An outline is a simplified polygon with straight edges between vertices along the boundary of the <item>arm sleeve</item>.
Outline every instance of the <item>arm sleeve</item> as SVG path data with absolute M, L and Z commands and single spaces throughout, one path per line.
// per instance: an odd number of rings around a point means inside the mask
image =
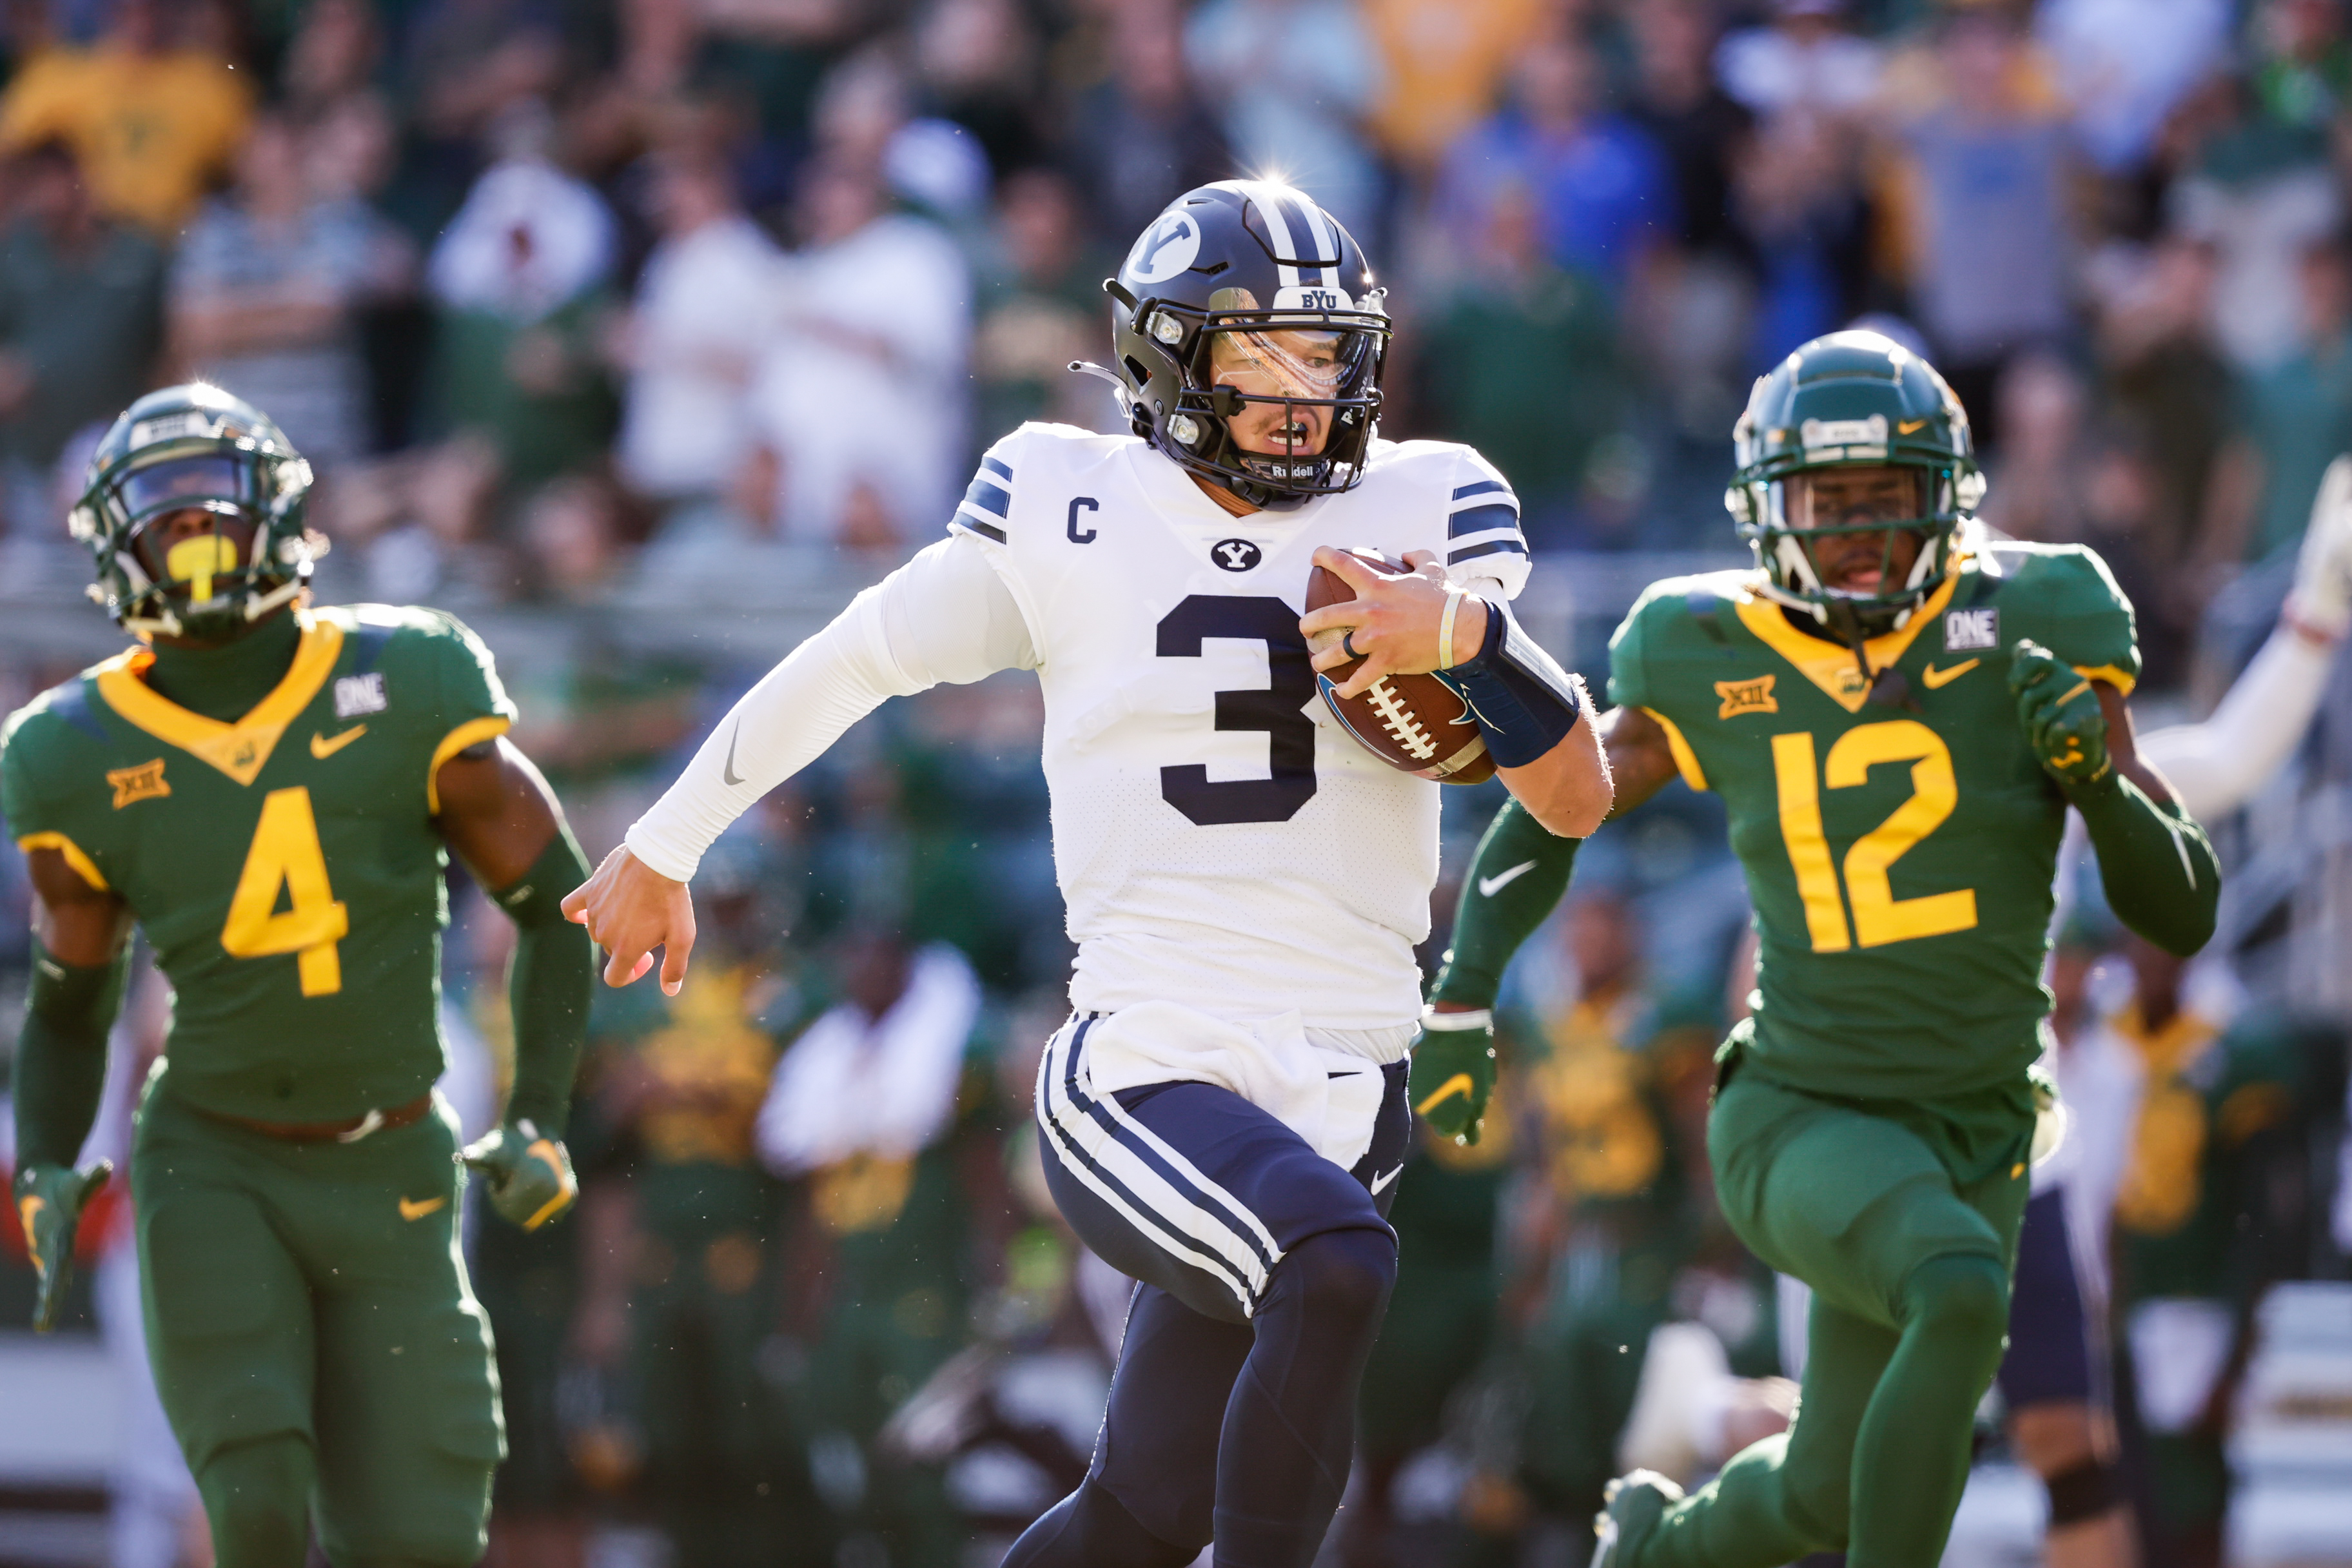
M 2214 931 L 2221 875 L 2214 850 L 2199 823 L 2178 809 L 2162 806 L 2113 768 L 2099 784 L 2072 792 L 2071 798 L 2083 817 L 2098 860 L 2103 889 L 2111 909 L 2127 928 L 2166 952 L 2184 957 L 2200 951 Z
M 1448 506 L 1448 534 L 1445 563 L 1449 575 L 1466 585 L 1483 579 L 1494 584 L 1501 599 L 1515 599 L 1525 586 L 1531 564 L 1522 524 L 1518 500 L 1499 470 L 1471 448 L 1462 447 L 1455 464 Z
M 35 942 L 29 993 L 16 1059 L 14 1093 L 17 1160 L 20 1170 L 39 1164 L 73 1165 L 98 1114 L 105 1078 L 109 1031 L 121 1005 L 129 962 L 127 948 L 111 964 L 86 967 L 61 964 Z
M 1006 668 L 1034 668 L 1037 661 L 1020 608 L 976 542 L 958 534 L 929 546 L 884 581 L 862 593 L 838 617 L 795 649 L 724 716 L 674 784 L 627 833 L 627 847 L 648 868 L 672 879 L 689 880 L 708 846 L 761 795 L 821 755 L 847 729 L 891 696 L 910 695 L 941 683 L 965 684 Z
M 2205 821 L 2234 810 L 2277 772 L 2303 738 L 2325 690 L 2336 649 L 2315 645 L 2291 627 L 2276 629 L 2210 715 L 2200 722 L 2168 727 L 2137 738 L 2137 754 L 2170 782 L 2189 816 Z
M 595 965 L 593 950 L 584 928 L 562 919 L 560 901 L 564 892 L 586 880 L 592 870 L 566 826 L 559 822 L 555 836 L 521 881 L 491 895 L 517 923 L 517 942 L 509 980 L 516 1066 L 504 1120 L 529 1120 L 546 1135 L 561 1137 L 567 1123 L 571 1097 L 585 1033 Z
M 1430 999 L 1469 1007 L 1492 1008 L 1512 956 L 1549 914 L 1567 889 L 1580 839 L 1556 837 L 1515 800 L 1507 801 L 1490 824 L 1463 882 L 1451 941 Z

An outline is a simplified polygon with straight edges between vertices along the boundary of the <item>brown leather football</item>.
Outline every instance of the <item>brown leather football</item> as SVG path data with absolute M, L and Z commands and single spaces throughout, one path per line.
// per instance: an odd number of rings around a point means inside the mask
M 1353 738 L 1387 764 L 1417 776 L 1449 784 L 1480 784 L 1496 771 L 1481 732 L 1462 697 L 1433 674 L 1390 675 L 1356 698 L 1341 699 L 1336 691 L 1363 662 L 1357 659 L 1322 673 L 1320 687 L 1327 707 Z M 1336 574 L 1318 565 L 1311 570 L 1306 602 L 1308 612 L 1355 598 L 1355 589 Z M 1402 575 L 1409 568 L 1371 550 L 1357 549 L 1347 552 L 1386 574 Z M 1313 653 L 1340 641 L 1345 633 L 1332 631 L 1311 641 Z

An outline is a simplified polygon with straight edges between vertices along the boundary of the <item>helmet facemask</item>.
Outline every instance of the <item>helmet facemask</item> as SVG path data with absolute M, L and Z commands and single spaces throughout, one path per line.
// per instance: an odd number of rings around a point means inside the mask
M 1900 627 L 1940 584 L 1952 562 L 1954 535 L 1983 488 L 1979 475 L 1944 464 L 1884 461 L 1786 468 L 1780 473 L 1734 486 L 1727 502 L 1766 573 L 1765 596 L 1810 615 L 1840 641 L 1855 644 Z M 1820 505 L 1820 481 L 1831 476 L 1883 470 L 1911 481 L 1908 501 L 1847 506 L 1833 519 Z M 1850 539 L 1876 540 L 1875 582 L 1852 587 L 1832 578 L 1848 576 L 1853 554 L 1839 542 Z M 1906 536 L 1919 541 L 1915 556 L 1902 563 L 1900 541 Z
M 1164 302 L 1152 306 L 1145 331 L 1176 360 L 1181 377 L 1174 405 L 1164 419 L 1165 445 L 1181 466 L 1218 480 L 1249 503 L 1270 510 L 1294 506 L 1309 497 L 1347 491 L 1358 481 L 1381 405 L 1378 380 L 1390 331 L 1386 317 L 1376 313 L 1257 310 L 1248 289 L 1225 289 L 1212 298 L 1216 309 L 1200 314 Z
M 307 584 L 316 546 L 299 521 L 311 477 L 308 462 L 246 437 L 199 437 L 145 446 L 100 468 L 71 516 L 71 530 L 98 554 L 100 581 L 92 591 L 131 632 L 225 641 L 299 595 Z

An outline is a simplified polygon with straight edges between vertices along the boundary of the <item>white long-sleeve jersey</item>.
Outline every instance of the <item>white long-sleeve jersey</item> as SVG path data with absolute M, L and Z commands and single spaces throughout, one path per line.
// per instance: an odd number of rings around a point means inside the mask
M 1358 487 L 1285 511 L 1230 516 L 1173 464 L 1138 439 L 1031 424 L 992 447 L 943 540 L 865 595 L 746 694 L 626 841 L 651 869 L 684 880 L 727 824 L 887 698 L 1015 668 L 1038 671 L 1045 700 L 1045 752 L 1057 870 L 1078 952 L 1071 1001 L 1082 1012 L 1169 1000 L 1222 1018 L 1268 1018 L 1294 1012 L 1309 1031 L 1399 1031 L 1419 1015 L 1419 977 L 1411 949 L 1426 936 L 1438 859 L 1438 786 L 1390 769 L 1328 720 L 1297 626 L 1315 548 L 1323 545 L 1437 552 L 1457 577 L 1507 597 L 1523 586 L 1528 563 L 1515 497 L 1498 473 L 1469 448 L 1442 442 L 1375 443 Z

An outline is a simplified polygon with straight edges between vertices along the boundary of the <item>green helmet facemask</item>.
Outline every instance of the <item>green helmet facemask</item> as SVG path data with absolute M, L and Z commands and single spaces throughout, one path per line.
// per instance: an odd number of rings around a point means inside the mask
M 127 631 L 223 640 L 300 595 L 323 542 L 303 527 L 312 470 L 272 420 L 253 406 L 213 385 L 194 382 L 144 395 L 115 420 L 90 458 L 83 494 L 68 517 L 70 532 L 93 552 L 97 580 L 89 591 Z M 189 513 L 211 516 L 211 530 L 193 530 L 166 548 L 148 534 L 167 520 Z
M 1898 626 L 1940 586 L 1952 564 L 1955 533 L 1980 502 L 1986 486 L 1975 460 L 1967 414 L 1935 368 L 1892 340 L 1873 331 L 1848 331 L 1819 337 L 1799 348 L 1757 383 L 1734 434 L 1738 468 L 1725 501 L 1766 575 L 1764 595 L 1811 616 L 1839 639 L 1855 644 Z M 1794 513 L 1792 479 L 1802 474 L 1864 467 L 1916 470 L 1925 509 L 1916 517 L 1801 527 Z M 1822 538 L 1857 533 L 1882 534 L 1887 544 L 1879 584 L 1866 592 L 1847 591 L 1825 584 L 1812 545 Z M 1895 537 L 1900 531 L 1922 537 L 1917 559 L 1898 582 L 1894 572 Z

